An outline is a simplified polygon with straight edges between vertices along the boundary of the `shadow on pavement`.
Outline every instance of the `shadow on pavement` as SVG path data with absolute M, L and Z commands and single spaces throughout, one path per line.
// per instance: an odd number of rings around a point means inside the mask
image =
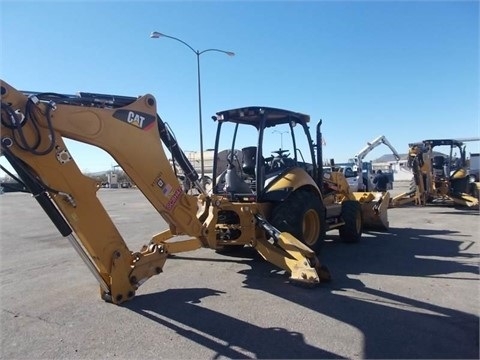
M 283 328 L 263 328 L 207 308 L 199 306 L 201 299 L 210 296 L 221 296 L 222 292 L 206 288 L 172 289 L 160 293 L 137 296 L 135 300 L 127 303 L 126 307 L 156 322 L 160 325 L 171 329 L 184 337 L 216 352 L 215 358 L 224 357 L 232 359 L 253 358 L 265 359 L 269 358 L 282 359 L 314 359 L 339 358 L 339 356 L 306 344 L 302 334 L 289 331 Z
M 479 267 L 470 260 L 479 255 L 462 253 L 460 246 L 468 247 L 471 242 L 459 233 L 447 230 L 443 231 L 405 228 L 391 228 L 389 233 L 370 233 L 357 244 L 343 244 L 333 235 L 326 242 L 321 259 L 332 271 L 333 281 L 312 290 L 286 285 L 287 276 L 266 262 L 251 248 L 246 248 L 227 259 L 247 264 L 251 268 L 240 272 L 245 275 L 244 286 L 269 293 L 354 327 L 364 334 L 364 351 L 359 357 L 381 359 L 431 358 L 442 359 L 479 359 L 479 320 L 478 316 L 430 303 L 427 294 L 421 301 L 377 288 L 367 286 L 355 277 L 362 273 L 362 279 L 369 274 L 419 278 L 445 279 L 450 277 L 472 282 L 472 291 L 478 288 Z M 232 358 L 245 358 L 247 353 L 256 358 L 336 358 L 340 356 L 305 343 L 303 335 L 283 329 L 273 328 L 262 328 L 198 305 L 205 296 L 223 296 L 220 292 L 210 289 L 170 289 L 161 293 L 138 296 L 134 301 L 127 303 L 126 307 L 184 335 L 189 339 L 213 350 L 220 356 Z M 445 294 L 450 296 L 448 285 L 443 279 L 434 286 L 445 286 Z M 402 293 L 408 292 L 408 279 L 402 279 Z M 458 236 L 460 241 L 442 239 L 443 235 Z M 328 329 L 318 328 L 318 341 Z M 178 326 L 175 322 L 181 323 L 194 331 Z M 204 333 L 219 340 L 200 334 Z

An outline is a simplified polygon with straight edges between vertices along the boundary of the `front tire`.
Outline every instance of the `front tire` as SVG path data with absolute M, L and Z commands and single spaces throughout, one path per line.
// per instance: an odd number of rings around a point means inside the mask
M 350 200 L 342 202 L 342 217 L 345 223 L 344 225 L 339 228 L 339 234 L 341 240 L 347 243 L 352 243 L 357 242 L 360 240 L 363 230 L 363 221 L 360 202 L 355 201 L 351 201 Z
M 318 255 L 320 251 L 325 237 L 326 226 L 325 225 L 325 213 L 322 201 L 315 193 L 307 190 L 296 190 L 284 201 L 275 206 L 272 212 L 270 223 L 281 232 L 287 232 L 291 234 L 303 243 L 309 247 Z

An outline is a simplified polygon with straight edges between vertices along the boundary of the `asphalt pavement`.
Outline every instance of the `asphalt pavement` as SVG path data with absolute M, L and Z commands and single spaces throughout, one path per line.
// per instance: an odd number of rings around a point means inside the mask
M 67 241 L 60 235 L 30 194 L 8 193 L 0 196 L 0 249 L 1 359 L 224 359 L 229 358 L 322 359 L 326 358 L 377 359 L 479 359 L 479 211 L 436 206 L 418 207 L 411 206 L 389 209 L 390 231 L 386 233 L 367 232 L 358 244 L 345 244 L 339 241 L 337 230 L 329 234 L 320 260 L 331 270 L 333 280 L 311 290 L 290 285 L 285 274 L 263 260 L 250 248 L 230 256 L 218 254 L 209 249 L 201 249 L 167 259 L 163 273 L 150 279 L 140 287 L 135 298 L 119 307 L 101 300 L 95 279 Z M 137 189 L 101 189 L 98 194 L 132 251 L 136 251 L 155 234 L 165 229 L 166 224 Z M 397 186 L 392 193 L 403 190 Z

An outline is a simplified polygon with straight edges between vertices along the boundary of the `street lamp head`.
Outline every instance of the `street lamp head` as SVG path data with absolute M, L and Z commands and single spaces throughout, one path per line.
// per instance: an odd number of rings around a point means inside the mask
M 150 34 L 150 38 L 158 38 L 164 36 L 162 33 L 155 31 Z
M 226 53 L 227 55 L 232 57 L 236 55 L 235 54 L 234 52 L 227 51 Z

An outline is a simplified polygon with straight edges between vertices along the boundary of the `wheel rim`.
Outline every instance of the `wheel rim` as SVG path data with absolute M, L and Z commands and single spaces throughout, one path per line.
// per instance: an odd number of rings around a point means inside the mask
M 318 215 L 315 210 L 311 209 L 304 214 L 302 228 L 303 236 L 303 240 L 305 244 L 310 246 L 314 245 L 317 241 L 320 233 L 320 221 Z

